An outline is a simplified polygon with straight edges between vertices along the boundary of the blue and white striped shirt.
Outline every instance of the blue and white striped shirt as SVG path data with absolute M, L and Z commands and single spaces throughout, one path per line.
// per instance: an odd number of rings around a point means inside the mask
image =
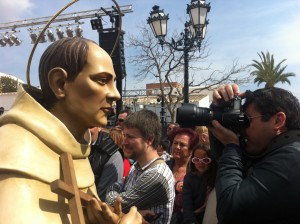
M 174 200 L 175 195 L 174 188 L 174 180 L 172 172 L 165 162 L 159 163 L 152 167 L 151 164 L 160 158 L 156 158 L 145 165 L 142 169 L 137 162 L 132 166 L 130 171 L 124 184 L 116 183 L 109 187 L 107 191 L 106 202 L 112 206 L 119 194 L 122 198 L 122 208 L 124 212 L 128 212 L 131 206 L 136 206 L 140 210 L 151 210 L 157 214 L 162 213 L 160 217 L 152 223 L 159 224 L 166 224 L 170 223 L 173 210 Z

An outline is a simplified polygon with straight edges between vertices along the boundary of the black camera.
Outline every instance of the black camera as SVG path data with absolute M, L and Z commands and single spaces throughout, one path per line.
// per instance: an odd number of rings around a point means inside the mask
M 240 129 L 249 126 L 249 121 L 247 117 L 244 113 L 242 107 L 242 99 L 239 97 L 237 97 L 227 102 L 222 100 L 218 106 L 211 106 L 211 108 L 198 107 L 194 104 L 184 103 L 181 107 L 177 109 L 176 122 L 180 124 L 183 127 L 207 126 L 211 125 L 212 120 L 216 120 L 220 122 L 223 126 L 233 131 L 239 136 L 240 144 L 243 148 L 245 145 L 245 139 Z M 217 139 L 209 132 L 209 137 L 210 145 L 214 157 L 218 160 L 222 153 L 224 147 L 221 142 Z
M 212 106 L 212 108 L 198 107 L 196 105 L 187 103 L 183 103 L 182 106 L 177 109 L 176 118 L 176 122 L 180 124 L 181 126 L 186 127 L 202 126 L 206 126 L 210 125 L 212 120 L 216 120 L 220 122 L 223 126 L 235 132 L 235 133 L 239 133 L 241 127 L 247 127 L 249 123 L 247 118 L 244 113 L 242 109 L 242 99 L 239 97 L 237 97 L 227 102 L 221 101 L 219 106 Z

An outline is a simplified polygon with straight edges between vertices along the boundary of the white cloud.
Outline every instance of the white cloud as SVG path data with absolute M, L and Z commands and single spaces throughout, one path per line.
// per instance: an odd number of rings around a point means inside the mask
M 299 59 L 300 57 L 300 50 L 299 52 L 300 46 L 300 38 L 299 40 L 300 32 L 300 28 L 299 30 L 300 24 L 300 16 L 299 19 L 294 21 L 290 21 L 285 24 L 284 26 L 280 27 L 279 28 L 278 32 L 275 33 L 275 36 L 277 36 L 277 44 L 280 44 L 280 53 L 287 59 L 287 63 L 291 65 L 299 65 L 300 63 Z
M 28 12 L 33 6 L 32 2 L 29 0 L 8 0 L 10 1 L 4 0 L 0 0 L 0 21 L 4 22 L 7 21 L 11 21 L 21 19 L 23 14 L 28 14 Z

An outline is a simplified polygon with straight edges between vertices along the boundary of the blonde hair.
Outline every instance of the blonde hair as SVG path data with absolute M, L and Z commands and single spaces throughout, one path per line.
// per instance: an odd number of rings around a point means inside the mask
M 199 140 L 201 143 L 208 144 L 209 142 L 208 128 L 205 126 L 196 126 L 195 130 L 199 137 Z
M 205 133 L 208 134 L 208 128 L 205 126 L 196 126 L 195 131 L 199 134 Z

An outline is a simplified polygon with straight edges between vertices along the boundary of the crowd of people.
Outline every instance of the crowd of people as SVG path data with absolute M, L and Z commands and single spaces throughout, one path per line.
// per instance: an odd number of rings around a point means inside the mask
M 124 169 L 126 160 L 131 161 L 130 166 L 132 166 L 126 176 L 120 169 L 117 176 L 117 168 L 121 163 L 116 160 L 110 163 L 111 159 L 107 159 L 106 165 L 100 166 L 98 161 L 94 158 L 97 151 L 107 151 L 106 142 L 101 135 L 98 135 L 97 144 L 92 144 L 92 151 L 89 157 L 96 179 L 96 187 L 100 186 L 101 192 L 105 191 L 105 198 L 102 193 L 97 192 L 101 200 L 112 206 L 120 195 L 122 199 L 122 210 L 127 213 L 132 206 L 136 206 L 139 212 L 151 223 L 167 223 L 178 224 L 183 223 L 190 224 L 202 223 L 207 202 L 208 196 L 215 186 L 215 182 L 217 167 L 217 161 L 212 155 L 209 144 L 208 129 L 204 126 L 198 126 L 194 128 L 182 128 L 178 123 L 169 123 L 167 129 L 167 136 L 161 136 L 161 125 L 158 116 L 151 111 L 145 110 L 133 113 L 128 109 L 120 110 L 116 126 L 103 130 L 104 134 L 109 135 L 123 156 L 124 164 Z M 110 182 L 104 181 L 97 181 L 98 175 L 96 170 L 101 170 L 101 172 L 110 172 Z M 124 179 L 116 178 L 122 174 Z M 95 157 L 99 160 L 99 154 Z M 115 168 L 112 170 L 107 167 Z M 96 163 L 97 169 L 94 168 Z
M 59 158 L 66 153 L 71 155 L 70 173 L 75 172 L 76 186 L 80 191 L 77 197 L 89 198 L 83 206 L 76 204 L 78 213 L 82 214 L 87 223 L 104 224 L 215 224 L 260 224 L 299 223 L 300 193 L 300 105 L 298 99 L 288 91 L 276 87 L 241 93 L 237 84 L 229 84 L 218 87 L 213 94 L 212 109 L 220 111 L 222 107 L 221 100 L 230 101 L 238 96 L 244 99 L 241 111 L 243 121 L 238 131 L 224 125 L 223 120 L 212 120 L 209 126 L 201 126 L 187 127 L 183 124 L 172 123 L 168 124 L 166 136 L 161 136 L 162 130 L 160 120 L 154 112 L 144 109 L 135 113 L 127 109 L 119 111 L 117 125 L 108 129 L 104 128 L 107 122 L 107 116 L 111 111 L 113 102 L 121 98 L 114 84 L 115 77 L 112 62 L 108 54 L 91 40 L 75 37 L 58 40 L 47 48 L 41 58 L 39 68 L 41 90 L 28 85 L 20 86 L 16 101 L 10 110 L 0 118 L 0 218 L 2 223 L 70 223 L 73 218 L 74 207 L 70 208 L 65 204 L 72 206 L 76 195 L 60 194 L 50 190 L 56 180 L 68 180 L 63 162 Z M 213 141 L 219 141 L 221 155 L 216 157 Z

